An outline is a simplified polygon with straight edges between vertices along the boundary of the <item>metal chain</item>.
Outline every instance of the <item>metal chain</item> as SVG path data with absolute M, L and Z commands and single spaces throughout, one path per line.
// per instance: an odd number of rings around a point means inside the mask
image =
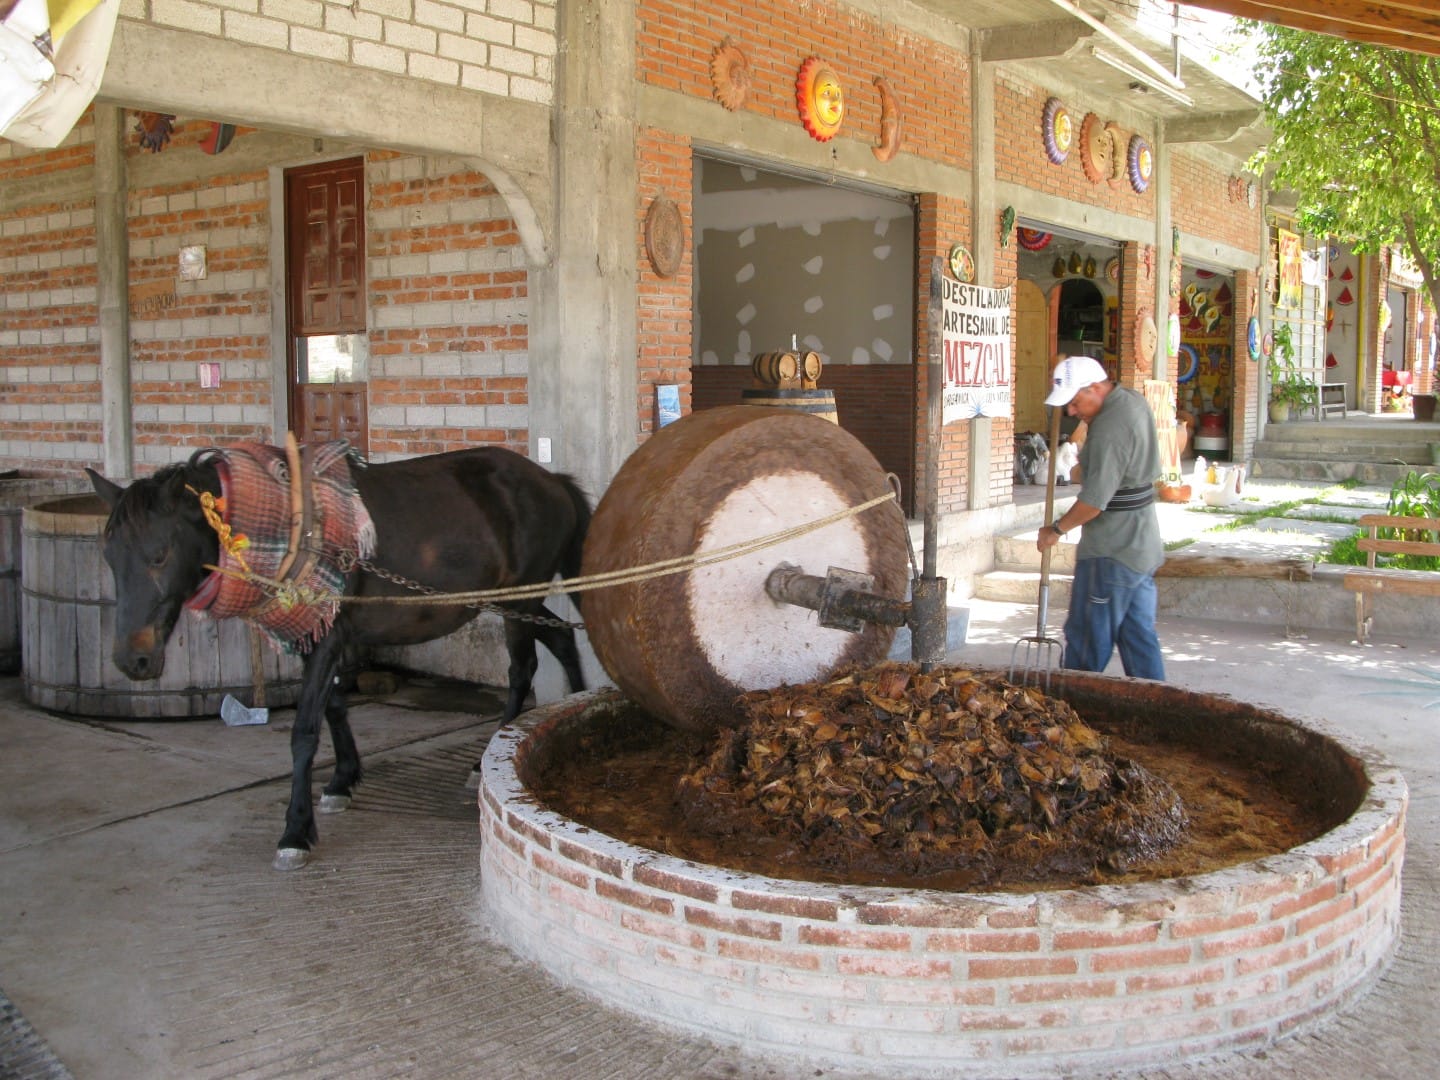
M 413 580 L 363 559 L 355 559 L 353 552 L 345 551 L 336 560 L 341 570 L 348 573 L 351 568 L 357 568 L 398 586 L 432 597 L 445 596 L 440 590 Z M 584 629 L 583 623 L 527 613 L 505 608 L 493 603 L 474 601 L 469 601 L 459 605 L 496 614 L 502 617 L 560 629 Z

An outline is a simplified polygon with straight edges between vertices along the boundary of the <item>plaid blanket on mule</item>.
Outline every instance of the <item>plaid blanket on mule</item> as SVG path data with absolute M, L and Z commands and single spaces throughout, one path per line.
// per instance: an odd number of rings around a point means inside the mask
M 337 613 L 347 574 L 338 563 L 342 552 L 363 560 L 373 554 L 376 538 L 373 522 L 350 479 L 347 441 L 301 446 L 302 482 L 308 484 L 306 521 L 295 552 L 290 549 L 293 515 L 291 467 L 284 448 L 245 442 L 213 451 L 223 493 L 217 508 L 233 539 L 232 544 L 221 543 L 220 564 L 186 605 L 214 618 L 239 617 L 261 628 L 275 646 L 286 652 L 306 652 L 327 633 Z M 286 596 L 277 597 L 247 574 L 286 583 Z

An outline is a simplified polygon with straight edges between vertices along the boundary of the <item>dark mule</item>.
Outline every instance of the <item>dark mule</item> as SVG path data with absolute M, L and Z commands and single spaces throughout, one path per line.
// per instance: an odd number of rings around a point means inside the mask
M 500 448 L 477 448 L 383 464 L 351 466 L 351 477 L 377 533 L 372 565 L 446 594 L 542 582 L 578 574 L 590 510 L 584 495 L 569 477 L 551 473 L 522 456 Z M 152 679 L 163 673 L 165 646 L 187 599 L 195 594 L 219 560 L 219 538 L 203 515 L 197 492 L 222 493 L 214 452 L 204 451 L 123 488 L 88 469 L 94 488 L 112 507 L 104 535 L 104 555 L 114 574 L 117 605 L 113 661 L 130 679 Z M 348 646 L 416 644 L 446 635 L 474 618 L 478 609 L 464 605 L 342 604 L 331 627 L 304 657 L 303 681 L 291 738 L 293 765 L 292 792 L 275 860 L 278 870 L 303 866 L 317 837 L 310 781 L 322 714 L 329 723 L 336 760 L 335 773 L 324 789 L 321 811 L 344 810 L 361 775 L 360 758 L 348 723 L 340 669 Z M 563 666 L 572 692 L 585 689 L 573 629 L 506 617 L 503 622 L 509 661 L 505 724 L 520 712 L 538 666 L 535 642 L 541 641 Z M 346 579 L 345 595 L 361 597 L 417 594 L 366 571 L 352 570 Z M 519 613 L 554 618 L 540 598 L 503 605 Z

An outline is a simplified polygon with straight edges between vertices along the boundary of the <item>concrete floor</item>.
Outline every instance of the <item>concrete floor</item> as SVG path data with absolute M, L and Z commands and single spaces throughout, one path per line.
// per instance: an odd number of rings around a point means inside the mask
M 492 728 L 500 700 L 492 693 L 418 682 L 351 710 L 369 774 L 350 813 L 320 819 L 321 846 L 310 868 L 285 875 L 269 868 L 287 796 L 289 711 L 276 711 L 266 726 L 227 728 L 218 721 L 102 722 L 44 714 L 25 704 L 18 678 L 0 679 L 0 1002 L 0 1077 L 159 1078 L 250 1077 L 758 1078 L 849 1077 L 853 1074 L 757 1058 L 608 1011 L 518 962 L 490 934 L 479 902 L 474 798 L 460 784 Z M 1167 619 L 1160 626 L 1171 681 L 1320 719 L 1379 751 L 1402 769 L 1411 791 L 1401 947 L 1390 967 L 1352 1008 L 1261 1052 L 1139 1073 L 1149 1078 L 1408 1078 L 1440 1071 L 1440 643 L 1379 639 L 1365 649 L 1332 632 L 1298 635 L 1246 623 Z M 979 666 L 1008 667 L 1014 640 L 1035 630 L 1034 606 L 972 601 L 968 641 L 951 659 Z

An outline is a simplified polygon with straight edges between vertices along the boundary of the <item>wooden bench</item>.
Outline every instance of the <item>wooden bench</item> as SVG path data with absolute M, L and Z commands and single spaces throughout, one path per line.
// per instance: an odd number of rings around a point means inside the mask
M 1410 554 L 1440 556 L 1440 519 L 1371 514 L 1362 516 L 1356 524 L 1363 529 L 1368 529 L 1368 535 L 1358 539 L 1358 549 L 1367 553 L 1367 566 L 1346 571 L 1343 581 L 1345 589 L 1356 592 L 1356 614 L 1357 642 L 1366 643 L 1371 627 L 1371 597 L 1380 594 L 1426 597 L 1440 597 L 1440 572 L 1376 567 L 1377 554 Z M 1402 535 L 1424 533 L 1428 540 L 1378 538 L 1378 530 L 1383 529 L 1403 530 Z

